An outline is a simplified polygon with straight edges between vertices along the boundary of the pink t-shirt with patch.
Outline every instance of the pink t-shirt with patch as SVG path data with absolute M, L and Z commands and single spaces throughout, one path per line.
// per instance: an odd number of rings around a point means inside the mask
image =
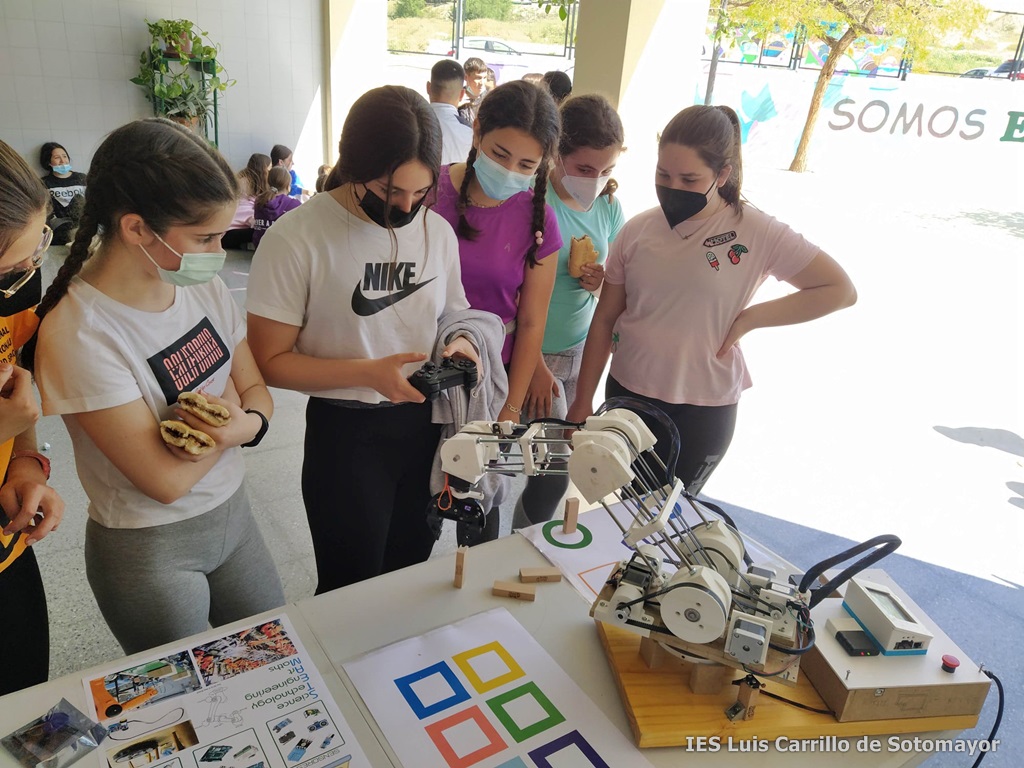
M 707 219 L 683 222 L 671 230 L 660 207 L 645 211 L 629 221 L 613 243 L 606 267 L 606 282 L 625 286 L 626 308 L 614 325 L 611 375 L 628 390 L 670 403 L 715 406 L 735 404 L 751 381 L 739 344 L 720 360 L 715 357 L 735 319 L 749 303 L 757 289 L 769 275 L 784 281 L 796 276 L 821 250 L 787 225 L 752 207 L 744 206 L 742 216 L 730 205 Z

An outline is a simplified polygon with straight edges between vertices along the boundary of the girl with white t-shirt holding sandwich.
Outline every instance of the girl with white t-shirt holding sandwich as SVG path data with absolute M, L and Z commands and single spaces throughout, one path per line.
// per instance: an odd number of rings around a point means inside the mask
M 167 119 L 135 120 L 111 133 L 98 148 L 90 168 L 90 190 L 71 251 L 36 311 L 42 319 L 33 361 L 44 414 L 61 414 L 72 438 L 79 477 L 89 499 L 85 546 L 86 573 L 101 612 L 124 651 L 130 654 L 284 605 L 284 596 L 278 574 L 252 514 L 244 485 L 245 464 L 239 447 L 256 445 L 265 433 L 274 405 L 246 342 L 245 318 L 217 274 L 226 257 L 220 243 L 235 211 L 239 189 L 229 164 L 204 139 Z M 196 455 L 162 441 L 159 421 L 179 420 L 213 438 L 213 447 Z M 209 402 L 228 409 L 229 423 L 215 427 L 176 407 L 182 392 L 201 392 Z
M 675 466 L 668 469 L 696 496 L 723 457 L 732 439 L 740 394 L 751 382 L 738 341 L 753 329 L 806 322 L 854 304 L 857 294 L 847 274 L 832 258 L 783 223 L 741 201 L 742 164 L 740 124 L 734 111 L 726 106 L 692 106 L 671 119 L 660 139 L 655 183 L 660 205 L 629 220 L 611 246 L 602 292 L 586 342 L 576 397 L 566 418 L 579 423 L 592 414 L 594 393 L 610 354 L 612 358 L 606 397 L 628 396 L 644 400 L 665 412 L 678 428 L 682 446 Z M 786 297 L 748 306 L 756 290 L 769 275 L 798 289 Z M 667 432 L 656 420 L 642 414 L 658 439 L 657 452 L 666 461 L 671 447 Z

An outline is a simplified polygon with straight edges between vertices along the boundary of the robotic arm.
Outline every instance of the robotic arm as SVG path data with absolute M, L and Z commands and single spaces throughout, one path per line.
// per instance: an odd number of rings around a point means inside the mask
M 812 647 L 814 635 L 809 611 L 816 601 L 808 578 L 780 558 L 754 564 L 743 539 L 723 512 L 690 496 L 654 452 L 655 437 L 635 411 L 613 407 L 589 418 L 581 425 L 546 419 L 523 425 L 508 422 L 471 422 L 441 446 L 442 469 L 446 474 L 446 486 L 427 512 L 440 526 L 440 517 L 484 525 L 478 483 L 488 473 L 533 476 L 567 473 L 582 496 L 590 503 L 600 503 L 622 532 L 622 542 L 634 552 L 614 568 L 591 610 L 593 618 L 652 638 L 677 655 L 712 661 L 795 684 L 801 655 Z M 892 536 L 873 539 L 862 547 L 887 545 L 845 571 L 846 578 L 894 550 L 900 541 Z M 847 557 L 860 551 L 855 548 L 836 557 Z

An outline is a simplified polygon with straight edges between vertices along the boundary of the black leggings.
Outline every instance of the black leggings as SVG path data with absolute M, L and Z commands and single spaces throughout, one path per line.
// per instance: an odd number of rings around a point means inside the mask
M 318 594 L 427 560 L 435 539 L 426 522 L 426 510 L 431 497 L 429 486 L 431 467 L 440 437 L 441 425 L 431 423 L 431 403 L 404 404 L 378 408 L 347 408 L 319 398 L 310 398 L 306 412 L 306 426 L 302 479 L 303 498 L 314 547 L 318 577 Z
M 681 444 L 674 475 L 681 480 L 689 493 L 697 496 L 727 451 L 734 433 L 738 405 L 708 406 L 669 403 L 631 392 L 609 375 L 606 382 L 606 398 L 619 397 L 631 397 L 647 402 L 661 409 L 676 425 L 679 431 Z M 641 411 L 640 416 L 658 440 L 654 451 L 667 464 L 670 447 L 670 439 L 666 429 L 657 421 Z
M 4 695 L 47 681 L 49 668 L 49 631 L 45 592 L 34 553 L 31 546 L 0 574 L 0 592 L 3 602 L 3 645 L 7 651 L 3 672 L 0 676 L 0 695 Z

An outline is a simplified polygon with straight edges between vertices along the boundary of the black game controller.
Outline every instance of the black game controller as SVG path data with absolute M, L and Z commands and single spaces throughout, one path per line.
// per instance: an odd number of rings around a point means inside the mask
M 466 359 L 455 360 L 450 358 L 445 358 L 440 365 L 430 362 L 426 363 L 408 379 L 412 386 L 422 393 L 427 400 L 433 400 L 437 398 L 442 390 L 462 385 L 470 389 L 476 385 L 478 379 L 476 366 L 473 361 Z

